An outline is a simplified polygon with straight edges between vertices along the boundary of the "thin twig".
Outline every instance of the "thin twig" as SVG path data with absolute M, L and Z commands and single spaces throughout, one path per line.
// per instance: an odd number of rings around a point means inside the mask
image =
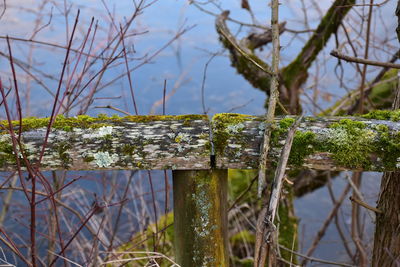
M 79 267 L 83 267 L 84 266 L 80 265 L 77 263 L 67 258 L 53 252 L 49 250 L 47 251 L 52 254 L 53 254 L 53 255 L 61 258 L 69 262 L 70 263 Z
M 314 251 L 324 235 L 333 218 L 336 216 L 339 209 L 346 196 L 349 192 L 351 188 L 352 187 L 348 184 L 345 188 L 329 214 L 317 234 L 310 247 L 305 254 L 307 255 L 307 257 L 311 256 Z M 304 258 L 302 262 L 301 263 L 302 266 L 305 266 L 308 260 L 307 258 Z
M 114 110 L 124 114 L 128 116 L 132 116 L 132 114 L 130 114 L 130 113 L 116 107 L 109 105 L 105 105 L 107 106 L 96 106 L 93 108 L 105 108 Z
M 356 199 L 354 201 L 364 207 L 367 208 L 369 215 L 373 222 L 374 220 L 375 222 L 375 214 L 370 212 L 370 210 L 372 210 L 374 211 L 378 213 L 383 213 L 377 209 L 376 208 L 370 209 L 373 208 L 372 207 L 368 205 L 365 202 L 363 195 L 354 183 L 350 176 L 347 174 L 346 173 L 346 178 L 349 183 L 354 191 L 354 192 L 357 197 L 358 198 L 354 198 L 350 197 L 350 200 Z M 365 204 L 364 205 L 359 203 L 356 200 L 357 200 L 363 203 Z M 368 207 L 371 207 L 372 208 L 368 208 Z M 379 211 L 376 211 L 374 210 L 378 210 Z M 365 205 L 367 206 L 363 206 Z
M 138 115 L 138 109 L 136 103 L 135 96 L 133 88 L 131 76 L 131 72 L 129 70 L 129 65 L 126 50 L 125 43 L 124 38 L 125 40 L 125 34 L 123 30 L 122 26 L 120 23 L 120 28 L 121 40 L 123 48 L 123 52 L 124 58 L 127 74 L 131 96 L 134 108 L 135 114 Z
M 352 203 L 351 214 L 351 236 L 357 250 L 357 254 L 358 256 L 357 258 L 358 262 L 357 262 L 360 267 L 365 267 L 367 266 L 368 258 L 367 254 L 365 250 L 365 247 L 362 242 L 362 231 L 360 225 L 360 211 L 358 206 L 354 203 Z M 357 186 L 355 187 L 360 187 L 361 183 L 361 180 L 362 172 L 353 172 L 352 179 L 353 183 Z M 353 189 L 353 196 L 357 195 Z
M 277 104 L 279 97 L 279 67 L 280 53 L 279 30 L 279 26 L 278 19 L 279 15 L 278 11 L 279 9 L 279 5 L 278 0 L 271 0 L 271 10 L 272 18 L 271 16 L 272 34 L 272 43 L 273 47 L 272 56 L 272 64 L 270 90 L 270 94 L 268 104 L 268 109 L 266 115 L 266 122 L 267 126 L 265 128 L 263 143 L 260 155 L 258 179 L 258 197 L 261 197 L 262 190 L 266 182 L 266 174 L 267 158 L 269 149 L 269 145 L 271 134 L 271 128 L 275 115 L 276 104 Z
M 206 110 L 205 99 L 205 84 L 207 75 L 207 71 L 208 67 L 211 62 L 219 53 L 218 51 L 217 53 L 213 53 L 206 63 L 203 70 L 203 75 L 201 89 L 201 101 L 202 105 L 203 113 L 204 114 L 206 115 L 208 112 L 207 108 Z
M 342 59 L 349 62 L 353 62 L 367 65 L 371 65 L 375 66 L 392 68 L 399 69 L 400 69 L 400 64 L 389 63 L 385 62 L 374 61 L 366 59 L 359 58 L 345 55 L 341 53 L 336 50 L 334 50 L 330 52 L 330 56 L 331 55 L 340 59 Z
M 122 212 L 124 205 L 125 201 L 124 203 L 123 201 L 118 210 L 118 211 L 112 234 L 110 239 L 108 249 L 107 251 L 111 251 L 113 247 L 113 242 L 118 231 L 119 227 L 119 223 L 121 219 Z M 132 171 L 129 177 L 126 185 L 124 191 L 121 201 L 127 199 L 127 196 L 130 185 L 136 171 Z
M 23 42 L 34 43 L 42 45 L 49 46 L 57 48 L 59 48 L 67 50 L 68 48 L 69 47 L 65 46 L 48 42 L 41 41 L 28 39 L 16 37 L 8 36 L 1 36 L 0 34 L 0 39 L 6 39 L 7 37 L 11 40 Z M 109 57 L 106 57 L 98 56 L 86 53 L 83 53 L 84 56 L 90 57 L 98 59 L 105 60 L 109 59 Z M 79 53 L 81 52 L 77 49 L 70 48 L 71 53 L 72 52 Z
M 162 114 L 165 115 L 165 111 L 167 110 L 165 110 L 166 98 L 166 93 L 167 85 L 167 81 L 165 78 L 164 82 L 163 91 L 163 97 L 162 110 Z
M 373 212 L 382 214 L 384 213 L 380 210 L 376 208 L 371 206 L 359 199 L 351 196 L 348 198 L 353 202 L 354 202 L 359 205 L 367 209 L 368 210 L 373 211 Z
M 345 263 L 336 262 L 332 261 L 325 260 L 313 257 L 308 256 L 293 250 L 289 249 L 282 245 L 279 245 L 280 248 L 296 255 L 308 260 L 312 262 L 317 262 L 334 265 L 348 267 L 356 267 L 356 266 Z
M 79 18 L 80 10 L 78 10 L 75 20 L 74 28 L 73 29 L 69 42 L 67 51 L 65 57 L 63 65 L 61 74 L 59 80 L 58 86 L 56 92 L 55 98 L 53 106 L 52 111 L 46 133 L 44 142 L 43 143 L 42 149 L 39 155 L 39 165 L 44 155 L 45 150 L 53 122 L 54 124 L 54 120 L 55 122 L 57 103 L 63 81 L 63 79 L 68 61 L 70 50 L 74 36 L 74 35 Z
M 261 70 L 262 71 L 273 76 L 273 70 L 272 70 L 266 65 L 263 66 L 252 57 L 237 44 L 235 39 L 229 34 L 225 27 L 226 27 L 226 25 L 225 21 L 229 16 L 229 11 L 225 11 L 216 19 L 220 22 L 217 23 L 220 27 L 217 29 L 224 37 L 235 49 L 238 52 L 255 66 Z M 278 27 L 278 35 L 279 33 L 279 25 Z
M 10 250 L 20 257 L 28 266 L 32 266 L 32 265 L 23 255 L 20 251 L 17 246 L 12 240 L 6 233 L 3 229 L 4 228 L 0 227 L 0 233 L 6 237 L 4 239 L 1 235 L 0 238 L 0 239 L 8 248 L 9 246 Z
M 152 198 L 153 209 L 155 222 L 156 234 L 156 242 L 154 242 L 154 251 L 158 250 L 157 249 L 158 237 L 158 220 L 156 204 L 156 200 L 154 191 L 152 178 L 150 170 L 147 171 L 148 175 L 148 179 L 149 181 Z
M 3 7 L 4 5 L 2 12 L 0 16 L 0 20 L 1 20 L 5 13 L 7 8 L 6 1 L 7 0 L 3 0 Z
M 255 182 L 258 178 L 257 174 L 250 182 L 250 183 L 246 189 L 242 191 L 242 193 L 237 197 L 233 203 L 229 208 L 228 211 L 232 210 L 239 202 L 251 189 L 251 188 Z

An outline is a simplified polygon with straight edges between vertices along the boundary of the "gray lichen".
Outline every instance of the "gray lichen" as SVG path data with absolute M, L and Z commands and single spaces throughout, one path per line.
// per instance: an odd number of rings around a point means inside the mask
M 96 163 L 98 167 L 108 167 L 110 166 L 118 160 L 118 156 L 117 154 L 113 154 L 111 155 L 107 152 L 99 152 L 93 155 Z

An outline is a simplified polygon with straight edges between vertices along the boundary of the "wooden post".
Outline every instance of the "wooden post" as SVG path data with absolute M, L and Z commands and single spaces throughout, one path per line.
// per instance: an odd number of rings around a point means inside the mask
M 229 265 L 228 252 L 227 221 L 227 170 L 179 170 L 173 171 L 174 214 L 175 244 L 175 250 L 176 262 L 183 267 L 204 266 L 212 266 L 225 267 Z

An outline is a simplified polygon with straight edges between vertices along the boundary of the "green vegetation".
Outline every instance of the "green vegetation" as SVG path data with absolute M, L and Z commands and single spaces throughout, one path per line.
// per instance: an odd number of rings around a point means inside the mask
M 155 121 L 169 121 L 176 120 L 178 121 L 183 120 L 187 125 L 185 126 L 190 126 L 190 122 L 194 120 L 206 120 L 209 118 L 204 115 L 183 115 L 173 116 L 169 115 L 131 116 L 121 117 L 114 115 L 110 117 L 104 114 L 99 114 L 98 117 L 93 117 L 86 115 L 79 115 L 76 117 L 66 117 L 62 115 L 57 116 L 53 123 L 52 128 L 69 132 L 75 128 L 88 129 L 88 128 L 95 129 L 111 125 L 111 123 L 117 123 L 121 121 L 126 121 L 139 123 L 143 123 Z M 22 131 L 26 131 L 41 128 L 46 128 L 49 124 L 49 118 L 43 118 L 30 117 L 22 119 Z M 21 123 L 18 121 L 11 121 L 13 127 L 18 128 Z M 8 121 L 4 120 L 0 121 L 0 125 L 4 125 L 7 129 L 9 126 Z M 6 134 L 6 131 L 1 131 L 2 134 Z
M 383 124 L 376 127 L 372 124 L 349 117 L 347 117 L 339 121 L 331 124 L 324 129 L 315 128 L 311 131 L 298 130 L 295 135 L 289 159 L 289 165 L 301 167 L 306 157 L 319 152 L 328 153 L 340 166 L 349 168 L 371 169 L 371 162 L 379 161 L 376 170 L 380 170 L 384 167 L 394 169 L 400 166 L 400 137 Z M 151 144 L 149 140 L 136 139 L 128 144 L 122 144 L 116 148 L 112 145 L 117 137 L 109 133 L 107 128 L 117 125 L 123 121 L 143 122 L 169 120 L 185 121 L 189 124 L 196 119 L 207 120 L 207 116 L 199 115 L 161 116 L 136 116 L 120 117 L 116 116 L 108 117 L 102 114 L 95 118 L 85 115 L 69 118 L 58 115 L 52 127 L 66 131 L 72 131 L 76 129 L 100 129 L 102 133 L 98 136 L 101 148 L 97 151 L 107 152 L 111 155 L 115 153 L 121 156 L 119 162 L 128 164 L 135 153 L 145 159 L 147 154 L 140 149 L 146 145 Z M 240 157 L 243 147 L 247 146 L 249 137 L 240 134 L 249 124 L 258 125 L 259 130 L 258 135 L 262 135 L 265 125 L 260 117 L 238 114 L 231 114 L 223 113 L 215 115 L 212 121 L 214 146 L 217 156 L 223 155 L 229 157 Z M 282 147 L 288 131 L 296 119 L 292 117 L 286 117 L 273 125 L 271 135 L 272 146 L 276 152 Z M 10 162 L 15 162 L 15 157 L 10 140 L 5 140 L 7 131 L 3 130 L 0 135 L 4 137 L 0 141 L 0 166 Z M 365 119 L 400 121 L 400 111 L 377 110 L 361 116 Z M 27 118 L 22 120 L 22 129 L 26 131 L 33 129 L 47 127 L 49 118 Z M 67 167 L 72 162 L 68 152 L 70 148 L 69 141 L 59 144 L 54 148 L 63 165 Z M 171 137 L 175 143 L 185 145 L 191 137 L 180 133 Z M 88 155 L 83 161 L 88 162 L 93 161 L 93 155 Z M 312 122 L 320 120 L 317 118 L 305 118 L 304 120 Z M 13 121 L 13 125 L 18 133 L 19 122 Z M 227 149 L 229 143 L 236 144 Z M 7 120 L 0 123 L 7 125 Z M 206 149 L 203 153 L 209 153 Z
M 154 223 L 148 225 L 147 229 L 142 232 L 138 232 L 132 237 L 130 242 L 126 243 L 118 248 L 117 251 L 125 252 L 130 251 L 153 251 L 156 246 L 157 248 L 157 252 L 161 253 L 169 257 L 172 257 L 173 253 L 174 236 L 173 219 L 173 212 L 169 212 L 168 214 L 164 215 L 158 220 L 157 225 Z M 139 260 L 133 261 L 123 266 L 144 266 L 148 263 L 148 259 Z M 146 254 L 122 254 L 121 259 L 129 259 L 141 257 L 146 257 Z M 171 265 L 170 261 L 163 259 L 157 259 L 157 263 L 161 266 L 166 267 Z M 162 232 L 157 234 L 157 230 L 164 229 Z M 113 265 L 109 264 L 108 267 L 115 266 Z
M 245 128 L 244 122 L 255 119 L 259 119 L 259 117 L 252 116 L 239 114 L 229 113 L 222 113 L 214 115 L 212 120 L 213 128 L 213 140 L 216 152 L 221 155 L 228 143 L 229 138 L 230 138 L 241 132 Z
M 13 146 L 10 139 L 10 141 L 9 142 L 5 141 L 0 141 L 0 166 L 3 166 L 5 163 L 10 162 L 14 162 L 16 161 L 16 157 L 14 153 Z
M 289 248 L 297 248 L 297 219 L 294 214 L 293 199 L 294 198 L 293 189 L 290 185 L 284 188 L 278 209 L 279 219 L 276 223 L 279 223 L 279 243 Z M 228 171 L 229 189 L 229 199 L 232 204 L 242 193 L 247 191 L 246 195 L 242 196 L 240 203 L 246 203 L 246 206 L 250 206 L 248 209 L 260 211 L 261 209 L 260 202 L 257 196 L 257 187 L 255 183 L 249 190 L 250 182 L 257 176 L 257 170 L 235 170 L 237 169 Z M 241 223 L 235 223 L 243 216 L 238 216 L 237 220 L 232 220 L 230 228 L 231 230 L 230 242 L 233 253 L 236 256 L 231 256 L 231 261 L 235 262 L 235 266 L 245 267 L 248 266 L 252 266 L 253 259 L 247 258 L 246 251 L 253 249 L 255 244 L 255 233 L 248 229 L 241 227 Z M 291 254 L 285 251 L 281 251 L 282 257 L 288 260 L 291 258 Z
M 306 157 L 314 153 L 315 151 L 314 144 L 316 139 L 316 134 L 310 131 L 305 132 L 297 131 L 295 134 L 292 145 L 291 152 L 289 156 L 289 164 L 291 165 L 298 166 L 302 166 Z
M 400 121 L 400 110 L 390 111 L 392 110 L 375 110 L 366 114 L 361 116 L 361 117 L 369 119 L 384 120 L 396 121 Z

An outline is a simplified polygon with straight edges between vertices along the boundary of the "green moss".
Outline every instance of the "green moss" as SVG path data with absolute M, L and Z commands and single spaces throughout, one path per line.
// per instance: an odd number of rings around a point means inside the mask
M 73 127 L 69 126 L 64 126 L 62 129 L 63 131 L 70 132 L 73 130 Z
M 240 243 L 244 242 L 249 243 L 253 245 L 255 244 L 255 235 L 249 231 L 247 230 L 243 230 L 231 236 L 230 239 L 231 245 L 234 246 Z
M 156 246 L 158 252 L 168 257 L 173 258 L 174 230 L 173 225 L 174 219 L 173 212 L 170 212 L 162 216 L 161 216 L 157 222 L 157 227 L 155 223 L 149 224 L 146 230 L 137 233 L 130 239 L 132 241 L 125 243 L 115 250 L 119 252 L 138 251 L 153 251 Z M 131 261 L 123 265 L 128 267 L 139 266 L 148 266 L 149 260 L 145 258 L 145 254 L 141 255 L 124 253 L 121 257 L 123 259 L 131 259 L 136 257 L 144 256 L 144 260 L 139 260 Z M 164 259 L 156 259 L 157 265 L 163 267 L 171 266 L 170 262 Z M 105 266 L 111 267 L 115 265 L 110 264 Z M 158 234 L 156 230 L 159 230 Z M 163 230 L 160 232 L 161 228 Z
M 376 129 L 370 129 L 363 121 L 356 121 L 349 119 L 343 119 L 338 122 L 333 123 L 326 129 L 327 133 L 324 134 L 325 138 L 319 138 L 317 134 L 311 131 L 296 131 L 293 142 L 289 159 L 289 165 L 301 167 L 304 163 L 304 159 L 317 152 L 327 152 L 333 155 L 331 156 L 340 166 L 350 168 L 363 168 L 370 169 L 371 165 L 372 159 L 377 157 L 383 160 L 381 165 L 391 169 L 400 164 L 398 160 L 400 156 L 400 135 L 391 134 L 387 126 L 383 125 L 376 126 Z M 282 146 L 281 141 L 285 140 L 291 122 L 287 120 L 279 124 L 271 131 L 271 140 L 274 148 L 278 148 Z M 396 118 L 396 113 L 377 112 L 379 113 L 374 113 L 374 117 L 383 119 Z
M 242 131 L 245 127 L 243 123 L 248 120 L 259 119 L 258 117 L 240 114 L 228 113 L 215 114 L 212 120 L 213 128 L 213 140 L 215 151 L 219 154 L 223 154 L 224 151 L 228 143 L 229 138 L 238 133 Z
M 121 150 L 123 154 L 124 155 L 128 156 L 132 156 L 134 152 L 137 148 L 136 146 L 127 144 L 124 144 L 121 149 Z
M 394 92 L 396 92 L 397 84 L 398 69 L 389 69 L 380 80 L 384 83 L 379 83 L 373 87 L 369 95 L 368 100 L 365 101 L 364 105 L 368 108 L 372 105 L 374 109 L 389 109 L 391 108 L 394 96 Z
M 295 134 L 292 145 L 291 152 L 289 156 L 289 164 L 295 166 L 302 166 L 306 157 L 314 153 L 315 151 L 316 138 L 316 134 L 310 131 L 304 132 L 297 131 Z
M 7 165 L 14 164 L 17 162 L 16 155 L 14 154 L 14 150 L 12 142 L 10 138 L 5 139 L 7 140 L 3 139 L 0 142 L 0 167 Z M 20 151 L 21 148 L 23 152 L 25 157 L 30 157 L 31 155 L 26 146 L 26 145 L 22 143 L 19 145 L 17 145 L 17 149 L 20 160 L 21 167 L 25 167 L 25 161 L 22 159 L 23 157 Z
M 375 145 L 375 153 L 381 160 L 384 167 L 390 169 L 399 168 L 400 148 L 400 133 L 395 134 L 391 134 L 387 126 L 385 125 L 379 125 L 376 128 L 379 136 L 378 141 Z
M 304 121 L 313 122 L 315 122 L 319 120 L 315 117 L 306 117 L 305 116 Z
M 237 257 L 233 255 L 231 255 L 233 263 L 234 261 L 234 266 L 241 267 L 253 267 L 254 263 L 254 259 L 252 258 L 244 258 L 242 259 Z
M 12 163 L 16 162 L 16 157 L 14 153 L 12 142 L 0 141 L 0 166 L 4 166 L 5 163 Z
M 355 168 L 369 168 L 371 161 L 370 155 L 375 151 L 376 145 L 376 133 L 370 129 L 367 128 L 364 122 L 349 120 L 351 119 L 343 119 L 338 122 L 334 123 L 329 126 L 329 132 L 327 139 L 321 140 L 317 139 L 317 135 L 313 132 L 309 131 L 305 132 L 297 131 L 294 138 L 290 156 L 289 157 L 289 164 L 296 166 L 300 166 L 304 163 L 304 159 L 308 156 L 317 152 L 327 152 L 331 153 L 334 160 L 340 165 L 344 167 Z
M 111 134 L 107 134 L 103 136 L 102 135 L 101 139 L 106 140 L 112 140 L 113 136 Z
M 271 141 L 273 146 L 280 146 L 279 144 L 279 140 L 286 137 L 284 137 L 284 136 L 295 121 L 295 119 L 291 118 L 284 118 L 279 121 L 278 125 L 274 124 L 272 125 L 271 130 Z
M 189 126 L 191 121 L 196 120 L 208 120 L 208 117 L 205 115 L 200 115 L 195 114 L 191 115 L 179 115 L 175 116 L 169 115 L 147 115 L 127 116 L 120 119 L 122 120 L 126 120 L 139 123 L 143 123 L 155 121 L 172 121 L 179 120 L 177 121 L 183 120 L 185 125 L 186 122 L 186 126 Z
M 101 113 L 97 115 L 98 119 L 102 120 L 106 120 L 111 118 L 106 115 L 108 114 Z
M 287 129 L 291 127 L 295 121 L 295 119 L 293 118 L 284 118 L 279 121 L 279 126 L 283 129 Z
M 361 116 L 361 117 L 369 119 L 384 120 L 396 121 L 400 121 L 400 110 L 390 111 L 392 110 L 375 110 L 366 114 Z
M 297 235 L 298 221 L 294 214 L 293 198 L 294 194 L 293 189 L 288 187 L 283 191 L 287 193 L 281 198 L 280 203 L 278 209 L 279 230 L 278 243 L 288 248 L 292 248 L 295 252 L 297 249 Z M 290 252 L 281 249 L 281 255 L 283 259 L 289 260 L 292 258 L 294 259 L 294 263 L 296 263 L 295 258 L 297 257 L 293 257 Z
M 102 119 L 98 118 L 94 118 L 86 115 L 83 115 L 76 117 L 67 118 L 62 115 L 58 115 L 53 123 L 52 128 L 67 131 L 69 132 L 73 130 L 73 128 L 82 128 L 86 129 L 88 128 L 92 128 L 96 129 L 104 126 L 108 126 L 111 124 L 104 123 Z M 28 131 L 33 129 L 44 128 L 48 127 L 49 122 L 49 118 L 43 118 L 29 117 L 27 118 L 23 118 L 21 123 L 22 127 L 22 131 Z M 12 121 L 12 124 L 15 128 L 19 127 L 20 123 L 19 121 Z M 0 123 L 7 126 L 9 125 L 7 121 L 1 121 Z M 6 130 L 1 133 L 6 134 Z
M 342 119 L 338 122 L 333 123 L 328 127 L 331 128 L 342 128 L 347 130 L 351 132 L 351 133 L 355 133 L 357 130 L 358 129 L 363 129 L 367 126 L 366 125 L 364 122 L 360 121 L 356 121 L 349 119 Z
M 106 138 L 102 137 L 97 152 L 109 152 L 109 154 L 113 154 L 113 145 L 112 138 Z
M 371 163 L 370 155 L 373 150 L 373 145 L 376 134 L 371 130 L 366 128 L 366 124 L 363 122 L 355 121 L 348 119 L 343 119 L 338 122 L 330 125 L 331 132 L 329 140 L 325 143 L 320 144 L 322 148 L 326 148 L 326 151 L 333 153 L 333 159 L 343 166 L 358 168 L 368 168 Z
M 391 109 L 392 104 L 394 96 L 397 86 L 397 79 L 398 69 L 391 69 L 385 73 L 381 80 L 384 83 L 379 83 L 372 88 L 368 98 L 366 98 L 363 104 L 364 106 L 364 110 L 369 111 L 374 109 L 378 110 Z M 348 110 L 356 105 L 359 98 L 358 89 L 343 96 L 342 98 L 335 102 L 335 104 L 328 109 L 322 112 L 319 116 L 329 115 L 333 115 L 338 116 L 347 115 Z M 336 112 L 333 114 L 331 113 Z
M 259 117 L 241 114 L 233 113 L 221 113 L 214 115 L 213 120 L 214 123 L 215 122 L 221 123 L 225 125 L 229 125 L 236 124 L 247 121 L 251 119 L 259 119 Z
M 71 149 L 71 147 L 70 143 L 66 142 L 59 142 L 56 147 L 57 152 L 64 168 L 68 167 L 69 164 L 71 164 L 72 160 L 68 153 L 67 154 L 67 150 Z
M 70 132 L 75 128 L 89 129 L 87 128 L 95 129 L 106 126 L 111 126 L 110 122 L 116 123 L 122 121 L 128 121 L 140 123 L 155 121 L 161 121 L 184 120 L 185 125 L 190 127 L 190 122 L 194 120 L 206 120 L 209 118 L 204 115 L 190 115 L 166 116 L 162 115 L 142 116 L 134 116 L 120 117 L 113 115 L 111 118 L 104 114 L 99 114 L 98 117 L 93 117 L 86 115 L 79 115 L 76 117 L 71 117 L 67 118 L 61 114 L 57 116 L 53 124 L 52 128 Z M 49 125 L 49 118 L 43 118 L 29 117 L 22 119 L 22 131 L 28 131 L 32 129 L 45 128 Z M 12 124 L 15 128 L 19 127 L 20 121 L 12 121 Z M 8 121 L 0 121 L 0 124 L 4 125 L 8 128 Z M 1 131 L 2 134 L 6 134 L 6 131 Z
M 259 89 L 265 92 L 268 92 L 270 85 L 270 75 L 262 70 L 253 63 L 256 62 L 260 66 L 266 70 L 270 68 L 267 64 L 251 51 L 246 50 L 248 57 L 252 59 L 250 60 L 237 51 L 237 50 L 225 37 L 217 26 L 217 30 L 220 35 L 220 39 L 224 47 L 230 51 L 231 59 L 231 64 L 237 71 L 240 74 L 254 87 Z M 254 62 L 250 61 L 253 60 Z
M 232 62 L 232 64 L 236 69 L 238 73 L 243 75 L 254 87 L 262 90 L 263 91 L 268 92 L 270 85 L 271 76 L 258 68 L 253 62 L 249 60 L 244 56 L 240 55 L 235 62 Z M 247 54 L 251 59 L 256 62 L 265 69 L 268 70 L 269 66 L 263 61 L 254 54 Z
M 327 152 L 331 154 L 333 158 L 340 166 L 353 169 L 357 168 L 362 169 L 371 169 L 372 160 L 379 161 L 373 166 L 378 166 L 376 170 L 400 168 L 400 134 L 393 133 L 386 125 L 378 125 L 374 128 L 368 127 L 366 123 L 362 121 L 357 121 L 350 119 L 343 119 L 328 126 L 324 131 L 323 138 L 314 132 L 310 131 L 296 131 L 293 142 L 289 159 L 289 164 L 294 167 L 301 167 L 304 163 L 304 159 L 313 154 L 320 152 Z M 286 123 L 278 123 L 276 127 L 272 130 L 271 137 L 272 144 L 274 148 L 278 148 L 282 146 L 282 142 L 286 137 L 289 125 Z M 371 113 L 366 117 L 370 118 L 388 120 L 388 119 L 397 120 L 398 112 L 381 111 Z
M 95 160 L 96 159 L 92 156 L 84 156 L 83 159 L 84 162 L 89 163 Z
M 343 18 L 355 2 L 355 0 L 347 0 L 342 3 L 345 7 L 338 8 L 337 4 L 331 6 L 325 14 L 313 35 L 304 46 L 302 50 L 293 62 L 292 62 L 282 70 L 282 77 L 287 88 L 292 88 L 295 84 L 300 85 L 308 78 L 308 70 L 312 63 L 316 58 L 318 54 L 323 48 L 329 40 L 330 36 L 336 32 Z

